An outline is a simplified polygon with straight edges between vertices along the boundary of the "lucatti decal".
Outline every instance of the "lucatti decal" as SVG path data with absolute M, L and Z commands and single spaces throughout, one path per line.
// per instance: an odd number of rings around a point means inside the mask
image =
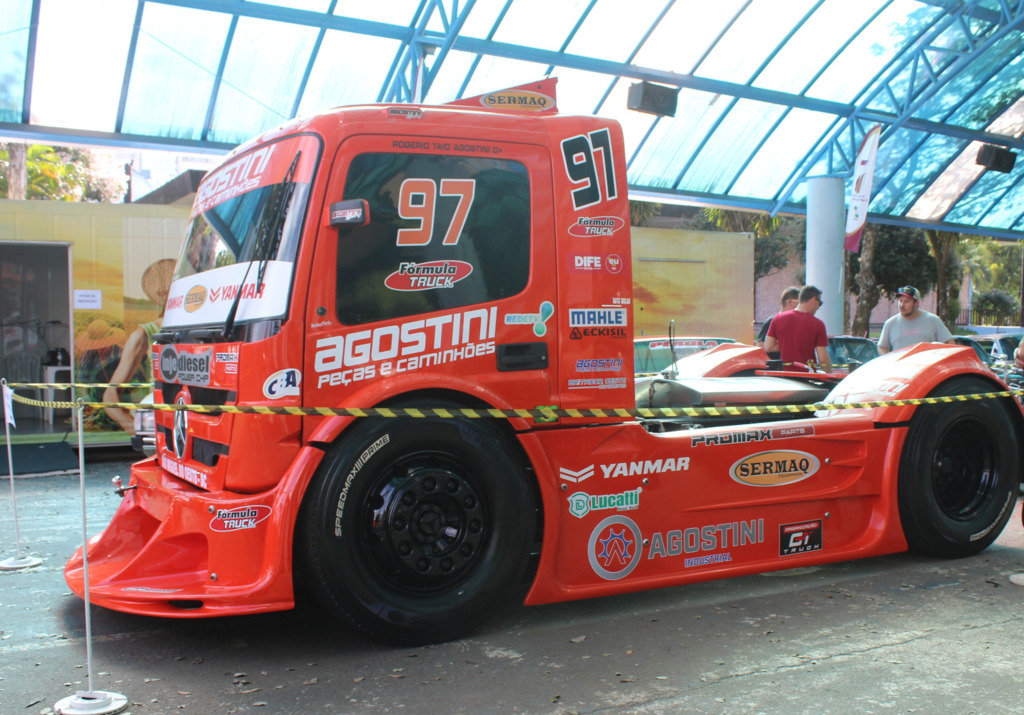
M 454 287 L 454 284 L 469 276 L 473 271 L 473 266 L 466 262 L 455 260 L 440 260 L 420 263 L 410 262 L 401 262 L 398 269 L 385 279 L 385 285 L 392 290 L 401 291 L 417 291 L 448 288 Z
M 752 486 L 769 487 L 792 484 L 808 478 L 818 471 L 820 464 L 816 456 L 800 451 L 789 451 L 778 450 L 757 453 L 740 459 L 731 466 L 729 474 L 735 481 Z
M 210 522 L 211 531 L 226 532 L 254 528 L 260 522 L 269 517 L 272 512 L 271 507 L 264 505 L 253 505 L 229 509 L 221 509 L 217 511 L 215 516 Z

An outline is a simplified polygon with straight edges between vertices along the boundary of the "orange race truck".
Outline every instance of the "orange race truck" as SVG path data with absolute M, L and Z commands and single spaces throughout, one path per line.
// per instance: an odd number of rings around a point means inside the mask
M 293 608 L 297 588 L 308 588 L 331 613 L 372 636 L 406 644 L 453 638 L 480 624 L 522 583 L 527 604 L 544 604 L 908 550 L 948 557 L 976 554 L 994 541 L 1012 515 L 1021 479 L 1022 410 L 1011 396 L 948 400 L 1007 389 L 966 347 L 924 344 L 878 358 L 844 377 L 767 372 L 762 350 L 727 344 L 700 355 L 715 366 L 687 379 L 634 378 L 629 220 L 623 135 L 617 123 L 593 117 L 506 114 L 456 107 L 377 105 L 339 109 L 290 123 L 237 148 L 201 182 L 153 355 L 157 404 L 156 455 L 136 464 L 111 524 L 87 543 L 91 600 L 110 609 L 160 616 L 196 617 L 263 612 Z M 81 596 L 85 585 L 81 550 L 65 565 L 67 583 Z M 776 409 L 772 406 L 877 403 L 842 409 Z

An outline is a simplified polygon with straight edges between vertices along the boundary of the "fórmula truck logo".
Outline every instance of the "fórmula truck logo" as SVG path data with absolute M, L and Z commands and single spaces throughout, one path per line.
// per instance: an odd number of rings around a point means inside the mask
M 419 263 L 411 262 L 403 262 L 399 264 L 399 269 L 388 276 L 384 281 L 386 286 L 392 290 L 401 291 L 417 291 L 452 288 L 458 282 L 469 276 L 473 271 L 473 266 L 467 262 L 456 260 L 439 260 Z

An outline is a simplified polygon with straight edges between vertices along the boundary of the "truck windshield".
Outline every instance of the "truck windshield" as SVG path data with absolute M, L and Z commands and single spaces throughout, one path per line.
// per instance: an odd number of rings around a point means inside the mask
M 165 311 L 164 327 L 178 327 L 222 325 L 226 319 L 240 321 L 283 317 L 286 311 L 310 184 L 319 154 L 319 140 L 302 135 L 259 147 L 226 163 L 205 178 L 196 196 L 191 224 L 185 239 Z

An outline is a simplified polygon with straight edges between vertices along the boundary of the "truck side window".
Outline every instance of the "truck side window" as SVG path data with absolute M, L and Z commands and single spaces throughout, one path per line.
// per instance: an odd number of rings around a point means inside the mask
M 368 153 L 354 157 L 346 176 L 344 199 L 364 199 L 369 202 L 371 223 L 340 234 L 337 257 L 337 316 L 343 324 L 359 324 L 448 309 L 509 297 L 523 290 L 529 278 L 530 232 L 529 178 L 524 164 L 512 160 L 444 155 Z

